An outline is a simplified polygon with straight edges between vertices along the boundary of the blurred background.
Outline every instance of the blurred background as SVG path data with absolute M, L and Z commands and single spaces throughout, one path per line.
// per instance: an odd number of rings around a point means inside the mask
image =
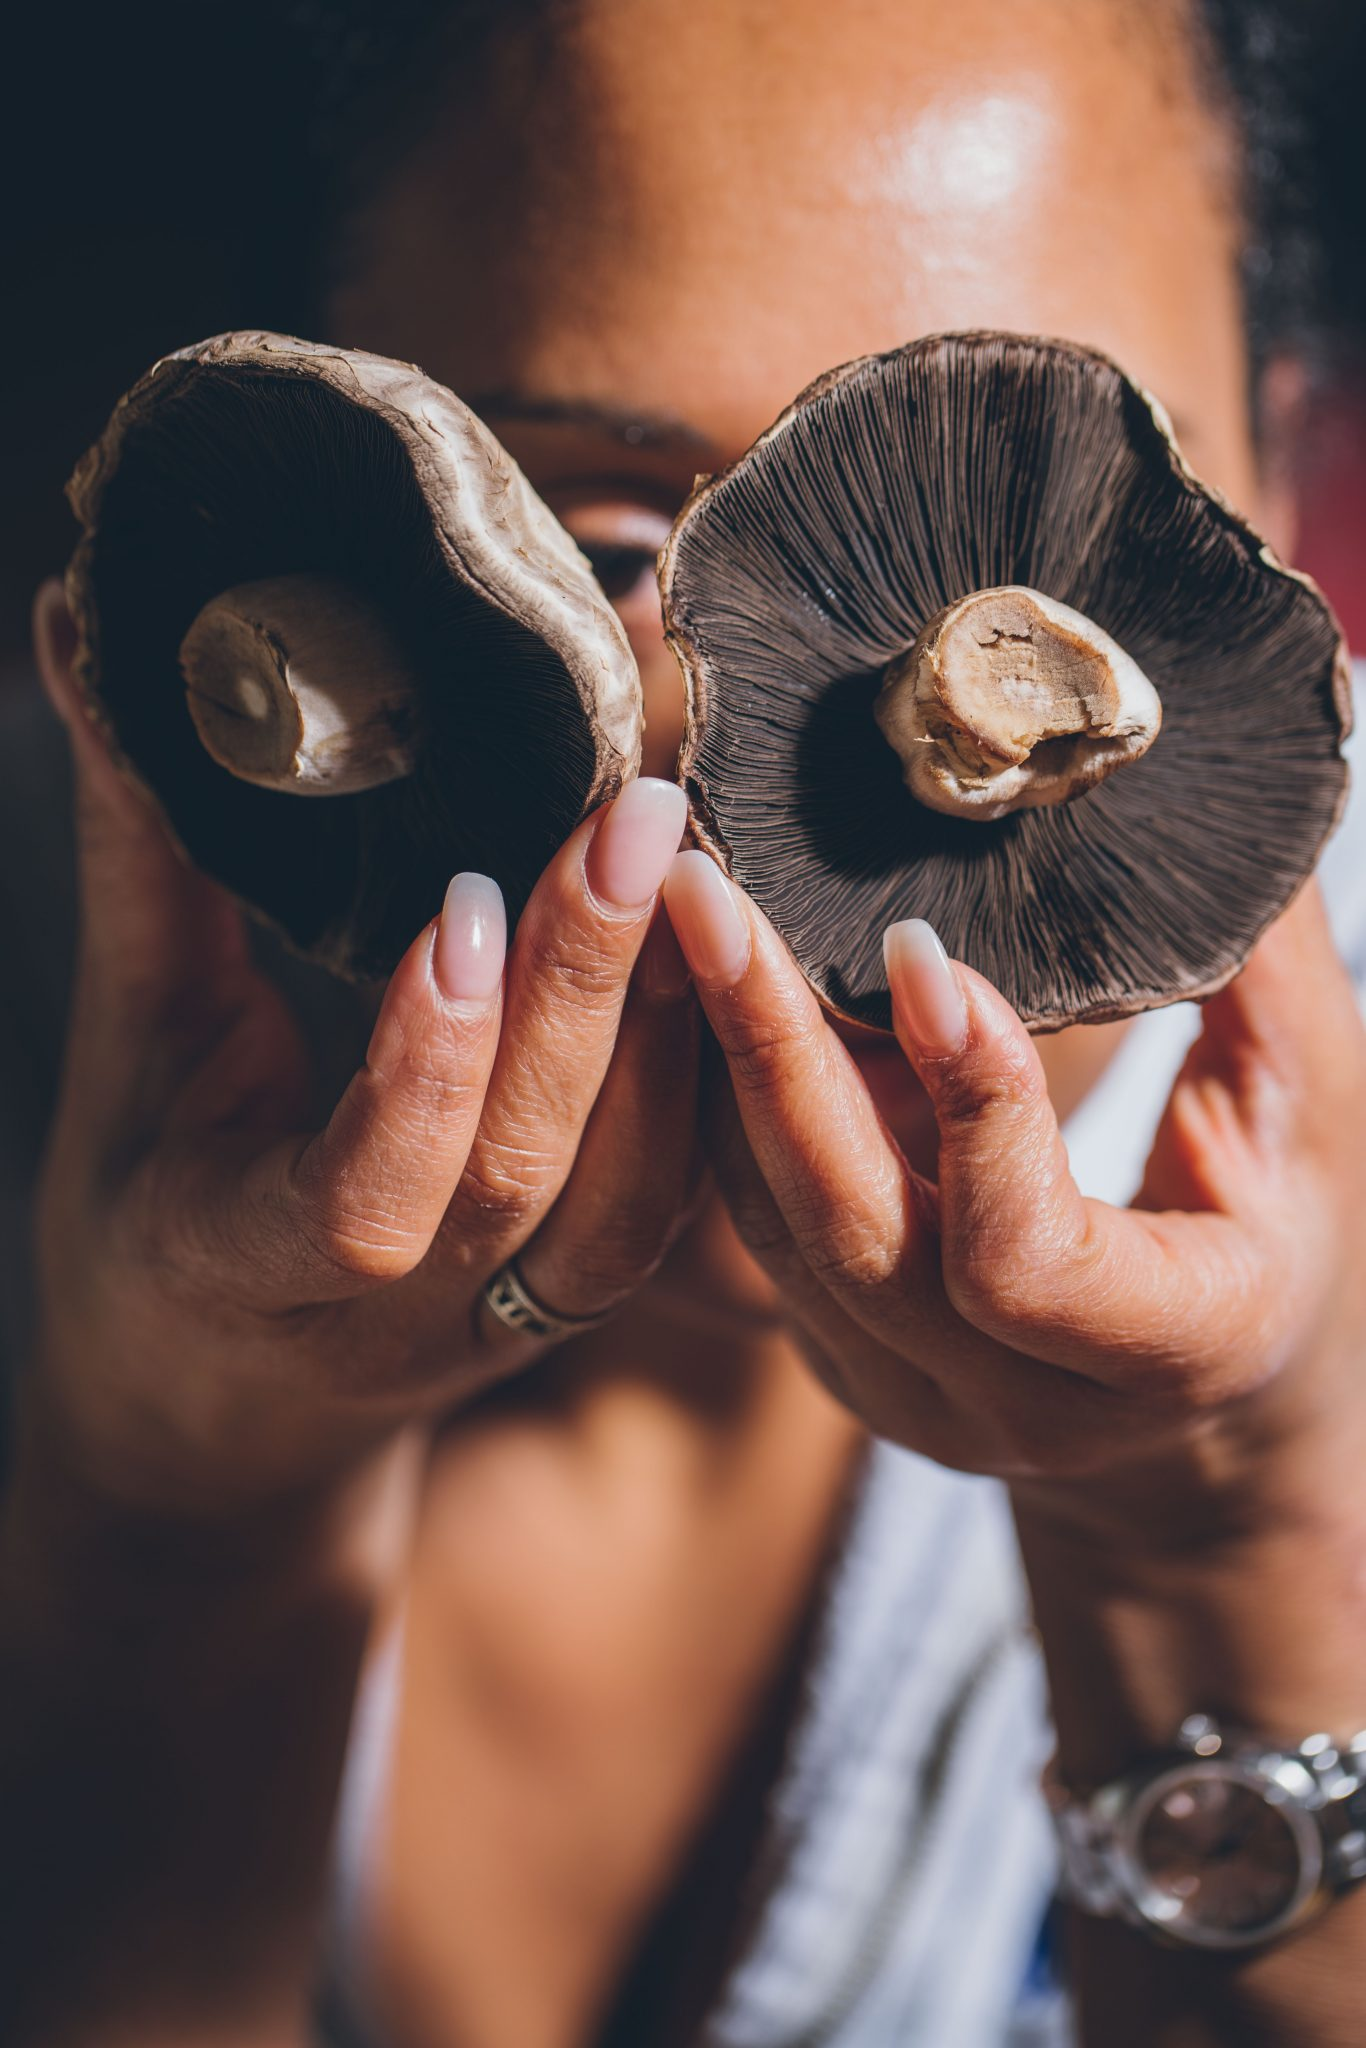
M 1 325 L 0 675 L 24 662 L 30 594 L 41 576 L 64 564 L 73 535 L 61 488 L 76 458 L 97 434 L 118 394 L 164 351 L 232 325 L 303 329 L 308 299 L 308 224 L 319 197 L 308 139 L 317 89 L 292 26 L 308 9 L 261 0 L 203 12 L 156 3 L 125 9 L 78 3 L 32 11 L 8 37 L 9 101 L 0 146 L 5 153 L 3 274 L 7 314 Z M 1312 403 L 1301 446 L 1302 562 L 1327 587 L 1359 651 L 1366 652 L 1366 158 L 1360 114 L 1366 90 L 1366 0 L 1302 0 L 1309 37 L 1303 77 L 1295 81 L 1313 134 L 1312 196 L 1328 245 Z M 365 6 L 333 9 L 338 34 L 364 35 Z M 423 0 L 388 0 L 389 36 L 395 15 L 430 13 Z

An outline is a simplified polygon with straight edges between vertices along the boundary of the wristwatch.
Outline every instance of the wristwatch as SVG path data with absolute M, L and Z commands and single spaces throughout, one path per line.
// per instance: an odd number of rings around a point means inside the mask
M 1061 1847 L 1063 1897 L 1088 1914 L 1125 1920 L 1166 1943 L 1210 1950 L 1249 1949 L 1283 1935 L 1366 1875 L 1366 1730 L 1341 1749 L 1326 1735 L 1313 1735 L 1293 1750 L 1279 1749 L 1262 1737 L 1221 1727 L 1210 1715 L 1197 1714 L 1184 1721 L 1169 1752 L 1084 1798 L 1071 1795 L 1052 1766 L 1044 1780 Z

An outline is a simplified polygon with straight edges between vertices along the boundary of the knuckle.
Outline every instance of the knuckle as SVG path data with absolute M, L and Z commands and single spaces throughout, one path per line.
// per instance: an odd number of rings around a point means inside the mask
M 553 1165 L 548 1155 L 503 1146 L 472 1156 L 458 1187 L 455 1204 L 464 1230 L 475 1235 L 499 1237 L 524 1230 L 545 1205 Z
M 409 1234 L 378 1219 L 339 1211 L 319 1216 L 311 1234 L 314 1246 L 331 1269 L 348 1279 L 382 1285 L 406 1277 L 419 1262 L 425 1248 L 416 1246 Z
M 766 1016 L 742 1015 L 728 1019 L 725 1031 L 725 1050 L 732 1073 L 750 1097 L 780 1092 L 787 1083 L 795 1053 L 793 1031 L 782 1015 Z
M 979 1328 L 1008 1332 L 1010 1340 L 1026 1348 L 1034 1336 L 1055 1336 L 1085 1323 L 1088 1302 L 1094 1302 L 1106 1254 L 1104 1245 L 1087 1231 L 1074 1238 L 1059 1222 L 1049 1220 L 1042 1201 L 1026 1208 L 1032 1227 L 1021 1229 L 1019 1205 L 1012 1203 L 1010 1213 L 977 1212 L 945 1240 L 943 1267 L 945 1288 L 954 1309 Z
M 460 1108 L 470 1099 L 471 1085 L 464 1034 L 459 1023 L 446 1020 L 440 1027 L 405 1030 L 396 1056 L 392 1060 L 372 1052 L 353 1083 L 357 1107 L 365 1114 L 380 1115 L 388 1102 L 396 1101 L 421 1117 L 435 1120 Z
M 598 1011 L 610 1008 L 622 1000 L 628 977 L 622 958 L 593 933 L 571 927 L 557 932 L 541 953 L 541 970 L 551 1000 L 573 1011 Z
M 810 1182 L 788 1188 L 784 1202 L 795 1239 L 812 1271 L 829 1287 L 855 1290 L 881 1288 L 901 1278 L 918 1235 L 912 1193 L 895 1168 L 883 1171 L 873 1167 L 854 1190 Z
M 404 1093 L 409 1097 L 408 1120 L 428 1124 L 447 1121 L 460 1113 L 470 1099 L 469 1079 L 434 1047 L 424 1047 L 407 1062 Z
M 306 1155 L 296 1170 L 292 1216 L 294 1227 L 314 1261 L 350 1281 L 380 1285 L 405 1277 L 419 1263 L 427 1248 L 393 1216 L 368 1209 L 345 1186 L 326 1180 L 312 1155 Z
M 897 1249 L 885 1236 L 862 1228 L 831 1230 L 825 1229 L 817 1237 L 799 1231 L 799 1238 L 807 1248 L 807 1261 L 817 1278 L 832 1289 L 857 1291 L 882 1288 L 896 1278 L 901 1263 Z
M 1023 1056 L 1012 1048 L 996 1048 L 991 1063 L 968 1060 L 947 1065 L 935 1084 L 940 1106 L 956 1124 L 971 1126 L 985 1122 L 996 1122 L 1034 1113 L 1039 1094 L 1039 1079 Z
M 969 1256 L 944 1257 L 944 1287 L 951 1303 L 961 1316 L 978 1327 L 1004 1326 L 1019 1338 L 1038 1320 L 1040 1287 L 1047 1293 L 1047 1275 L 1029 1267 L 1012 1255 L 978 1246 Z

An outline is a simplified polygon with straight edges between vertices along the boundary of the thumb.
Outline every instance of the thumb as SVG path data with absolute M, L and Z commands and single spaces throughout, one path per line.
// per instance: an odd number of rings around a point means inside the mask
M 938 1127 L 940 1208 L 946 1260 L 973 1261 L 988 1254 L 996 1261 L 1036 1260 L 1085 1228 L 1084 1204 L 1074 1181 L 1037 1050 L 1017 1015 L 993 987 L 970 969 L 950 962 L 931 927 L 917 919 L 890 927 L 884 945 L 897 1037 L 931 1100 Z
M 153 1070 L 165 1069 L 163 1087 L 173 1088 L 187 1053 L 213 1032 L 229 999 L 229 977 L 246 962 L 246 942 L 241 917 L 229 897 L 183 861 L 150 800 L 114 762 L 75 676 L 79 636 L 60 583 L 52 578 L 37 591 L 33 611 L 34 655 L 46 693 L 66 729 L 72 753 L 75 788 L 80 926 L 68 1085 L 79 1085 L 91 1110 L 125 1104 L 131 1090 L 143 1098 Z

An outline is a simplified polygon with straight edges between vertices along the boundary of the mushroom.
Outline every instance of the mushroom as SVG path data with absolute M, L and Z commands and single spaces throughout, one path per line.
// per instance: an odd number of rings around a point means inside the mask
M 642 722 L 639 679 L 625 634 L 584 558 L 493 436 L 455 396 L 408 364 L 259 331 L 218 336 L 162 360 L 120 401 L 102 438 L 79 465 L 68 492 L 83 530 L 67 579 L 79 635 L 77 675 L 123 766 L 154 795 L 186 854 L 280 930 L 297 949 L 352 978 L 383 976 L 437 907 L 450 872 L 473 866 L 497 877 L 515 915 L 549 856 L 574 824 L 638 768 Z
M 936 926 L 948 950 L 990 977 L 1034 1029 L 1117 1018 L 1224 986 L 1309 874 L 1344 802 L 1350 703 L 1346 647 L 1326 600 L 1186 467 L 1163 409 L 1101 354 L 1059 342 L 983 333 L 936 336 L 834 369 L 811 386 L 730 470 L 700 481 L 674 527 L 659 566 L 667 632 L 686 673 L 689 718 L 681 765 L 699 840 L 769 915 L 823 1001 L 841 1017 L 883 1029 L 891 1022 L 880 940 L 888 922 L 917 915 Z

